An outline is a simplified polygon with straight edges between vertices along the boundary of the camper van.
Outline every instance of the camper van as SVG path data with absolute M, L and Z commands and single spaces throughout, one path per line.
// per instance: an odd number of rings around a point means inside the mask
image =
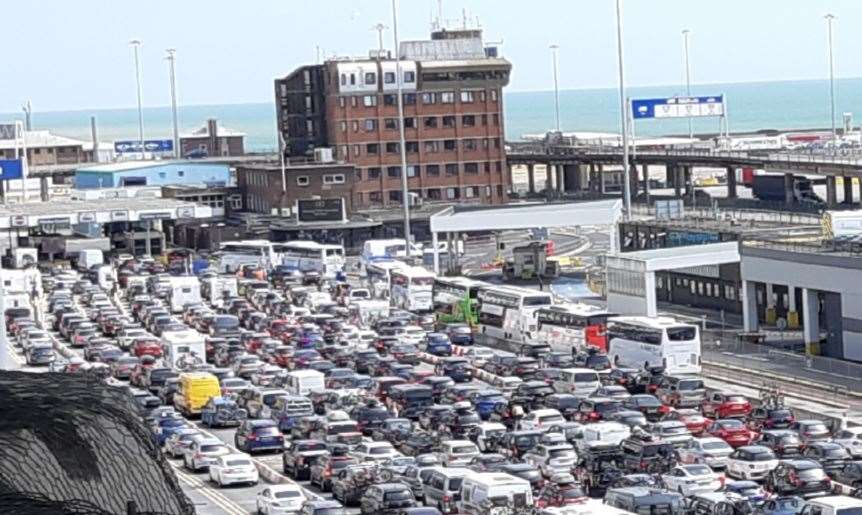
M 77 266 L 79 270 L 89 270 L 95 265 L 100 265 L 104 263 L 104 256 L 102 250 L 94 249 L 86 249 L 84 250 L 80 250 L 77 255 Z
M 201 296 L 211 305 L 215 307 L 222 307 L 224 303 L 224 299 L 238 296 L 238 282 L 236 277 L 232 275 L 220 275 L 218 276 L 208 277 L 201 280 Z
M 167 365 L 177 369 L 182 369 L 184 363 L 192 363 L 199 362 L 202 366 L 205 362 L 205 339 L 204 335 L 193 330 L 188 330 L 184 331 L 177 331 L 165 332 L 162 336 L 162 340 L 164 356 L 164 360 Z
M 324 373 L 314 370 L 296 370 L 287 373 L 286 390 L 293 395 L 307 395 L 314 390 L 325 390 Z
M 516 511 L 520 509 L 525 509 L 533 505 L 532 491 L 530 483 L 526 480 L 502 473 L 473 473 L 468 475 L 463 479 L 461 487 L 460 512 L 465 514 L 482 515 L 490 515 L 494 510 L 493 506 L 497 504 L 503 504 L 514 507 Z
M 176 313 L 182 312 L 186 305 L 202 303 L 200 282 L 197 277 L 191 276 L 169 277 L 169 296 L 171 312 Z

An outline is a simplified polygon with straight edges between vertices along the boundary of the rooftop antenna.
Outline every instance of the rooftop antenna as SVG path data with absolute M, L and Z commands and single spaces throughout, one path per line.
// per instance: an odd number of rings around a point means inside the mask
M 384 51 L 383 34 L 384 30 L 390 28 L 384 24 L 379 22 L 370 29 L 378 31 L 378 36 L 379 50 L 378 57 L 382 55 Z
M 319 45 L 316 45 L 316 57 L 315 64 L 320 64 L 321 58 L 321 49 Z
M 437 28 L 442 29 L 444 24 L 443 11 L 443 0 L 437 0 Z
M 32 130 L 32 108 L 31 101 L 27 100 L 22 107 L 25 117 L 24 124 L 24 128 L 27 132 Z
M 462 21 L 463 29 L 466 29 L 467 27 L 467 13 L 466 8 L 462 8 Z

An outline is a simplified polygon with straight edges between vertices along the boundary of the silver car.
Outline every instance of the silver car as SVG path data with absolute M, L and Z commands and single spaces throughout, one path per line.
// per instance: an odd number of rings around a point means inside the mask
M 220 440 L 213 438 L 204 438 L 206 439 L 195 440 L 183 451 L 183 459 L 185 467 L 193 472 L 197 472 L 208 468 L 218 457 L 231 453 L 230 449 Z
M 680 463 L 685 464 L 705 464 L 714 469 L 722 469 L 726 467 L 728 459 L 733 450 L 731 446 L 721 438 L 713 437 L 692 438 L 685 446 L 678 449 Z
M 684 447 L 693 437 L 691 433 L 683 422 L 677 421 L 672 421 L 668 420 L 649 424 L 646 428 L 648 432 L 667 442 L 672 444 L 677 448 Z
M 207 439 L 199 430 L 192 428 L 177 430 L 165 442 L 164 447 L 164 451 L 169 457 L 177 459 L 182 457 L 185 450 L 190 446 L 193 441 L 198 440 Z

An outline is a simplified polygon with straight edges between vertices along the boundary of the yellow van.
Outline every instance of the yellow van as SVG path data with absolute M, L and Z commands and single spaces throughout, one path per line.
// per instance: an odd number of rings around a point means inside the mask
M 176 409 L 186 416 L 195 415 L 199 415 L 204 405 L 208 402 L 211 397 L 217 397 L 221 395 L 220 385 L 218 379 L 212 374 L 201 372 L 180 373 L 178 387 L 174 397 L 174 405 Z

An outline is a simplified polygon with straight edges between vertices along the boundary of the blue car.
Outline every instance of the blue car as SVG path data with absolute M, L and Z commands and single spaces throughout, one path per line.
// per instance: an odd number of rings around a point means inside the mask
M 500 405 L 507 406 L 508 402 L 501 392 L 497 390 L 490 389 L 477 392 L 473 395 L 471 400 L 478 414 L 482 420 L 488 420 L 491 414 L 495 412 Z
M 800 497 L 796 496 L 791 496 L 787 497 L 779 497 L 765 501 L 756 508 L 753 513 L 756 515 L 795 515 L 800 514 L 805 505 L 805 501 Z
M 452 344 L 448 336 L 444 333 L 429 333 L 426 338 L 426 347 L 425 351 L 430 354 L 437 356 L 451 356 L 453 351 Z
M 447 333 L 451 342 L 458 345 L 472 345 L 474 341 L 472 331 L 469 325 L 461 323 L 456 324 L 449 324 L 446 328 Z
M 163 418 L 157 422 L 153 436 L 156 442 L 159 447 L 163 446 L 167 439 L 176 432 L 182 429 L 191 427 L 185 419 L 179 418 Z
M 282 451 L 284 446 L 284 437 L 273 420 L 245 420 L 237 429 L 234 438 L 235 442 L 235 446 L 238 450 L 250 453 L 267 450 Z

